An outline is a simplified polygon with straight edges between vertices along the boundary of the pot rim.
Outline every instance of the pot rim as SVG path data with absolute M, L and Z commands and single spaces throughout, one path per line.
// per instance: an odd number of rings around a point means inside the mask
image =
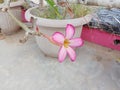
M 31 7 L 33 8 L 29 8 L 25 13 L 25 17 L 27 21 L 30 21 L 31 19 L 31 17 L 38 20 L 37 21 L 36 23 L 41 26 L 52 27 L 66 27 L 67 24 L 71 24 L 75 26 L 81 26 L 88 23 L 92 18 L 93 15 L 92 14 L 88 14 L 83 17 L 71 19 L 58 20 L 54 19 L 49 19 L 36 16 L 32 14 L 31 13 L 32 10 L 36 8 L 39 8 L 37 7 Z
M 24 0 L 17 0 L 19 1 L 11 2 L 10 3 L 10 7 L 16 7 L 21 6 L 25 3 Z M 4 2 L 0 4 L 0 9 L 4 7 L 6 7 L 5 2 Z

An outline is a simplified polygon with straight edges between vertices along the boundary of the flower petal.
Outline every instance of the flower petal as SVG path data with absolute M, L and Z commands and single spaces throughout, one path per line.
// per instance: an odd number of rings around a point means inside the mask
M 63 34 L 59 32 L 55 32 L 52 36 L 53 41 L 54 41 L 58 43 L 63 44 L 64 40 L 65 39 Z
M 76 38 L 69 40 L 70 44 L 68 44 L 72 47 L 79 47 L 83 45 L 83 40 L 80 38 Z
M 66 48 L 65 50 L 64 46 L 62 46 L 59 51 L 59 53 L 58 58 L 59 62 L 63 62 L 66 57 L 67 53 Z
M 75 27 L 73 25 L 69 24 L 67 24 L 66 31 L 66 36 L 65 34 L 66 39 L 71 39 L 74 35 L 75 31 Z
M 70 47 L 68 47 L 67 50 L 67 52 L 71 60 L 71 61 L 75 61 L 76 57 L 76 54 L 74 50 Z

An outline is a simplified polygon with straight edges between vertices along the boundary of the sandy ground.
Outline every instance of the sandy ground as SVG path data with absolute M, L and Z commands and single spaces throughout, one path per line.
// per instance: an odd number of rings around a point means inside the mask
M 77 54 L 77 59 L 75 62 L 71 62 L 68 58 L 62 63 L 59 63 L 56 58 L 54 58 L 46 57 L 40 50 L 34 38 L 31 38 L 24 44 L 19 43 L 19 39 L 23 38 L 25 32 L 21 31 L 16 34 L 10 36 L 6 36 L 4 40 L 0 40 L 0 90 L 120 90 L 120 63 L 116 61 L 120 60 L 120 51 L 117 51 L 103 47 L 100 46 L 95 44 L 90 43 L 85 41 L 85 42 L 84 46 L 78 49 Z

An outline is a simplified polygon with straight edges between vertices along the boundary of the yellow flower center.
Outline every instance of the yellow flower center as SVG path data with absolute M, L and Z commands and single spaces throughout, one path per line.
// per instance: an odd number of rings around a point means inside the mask
M 64 41 L 64 47 L 67 48 L 68 47 L 70 42 L 68 41 L 70 40 L 66 39 Z

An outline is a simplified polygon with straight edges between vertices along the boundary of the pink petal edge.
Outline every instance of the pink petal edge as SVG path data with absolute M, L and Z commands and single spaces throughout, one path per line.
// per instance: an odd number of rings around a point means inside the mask
M 68 41 L 70 41 L 70 46 L 73 47 L 79 47 L 83 45 L 83 40 L 80 38 L 74 38 Z
M 75 61 L 76 59 L 76 52 L 70 47 L 68 47 L 67 50 L 67 52 L 71 60 L 71 61 Z
M 52 36 L 52 40 L 58 43 L 63 44 L 64 40 L 65 39 L 63 34 L 59 32 L 55 32 Z
M 73 25 L 69 24 L 67 24 L 66 28 L 66 32 L 65 37 L 66 39 L 70 39 L 74 36 L 75 32 L 75 27 Z
M 58 55 L 58 59 L 61 64 L 65 59 L 67 54 L 66 48 L 65 50 L 64 46 L 62 46 L 59 51 Z

